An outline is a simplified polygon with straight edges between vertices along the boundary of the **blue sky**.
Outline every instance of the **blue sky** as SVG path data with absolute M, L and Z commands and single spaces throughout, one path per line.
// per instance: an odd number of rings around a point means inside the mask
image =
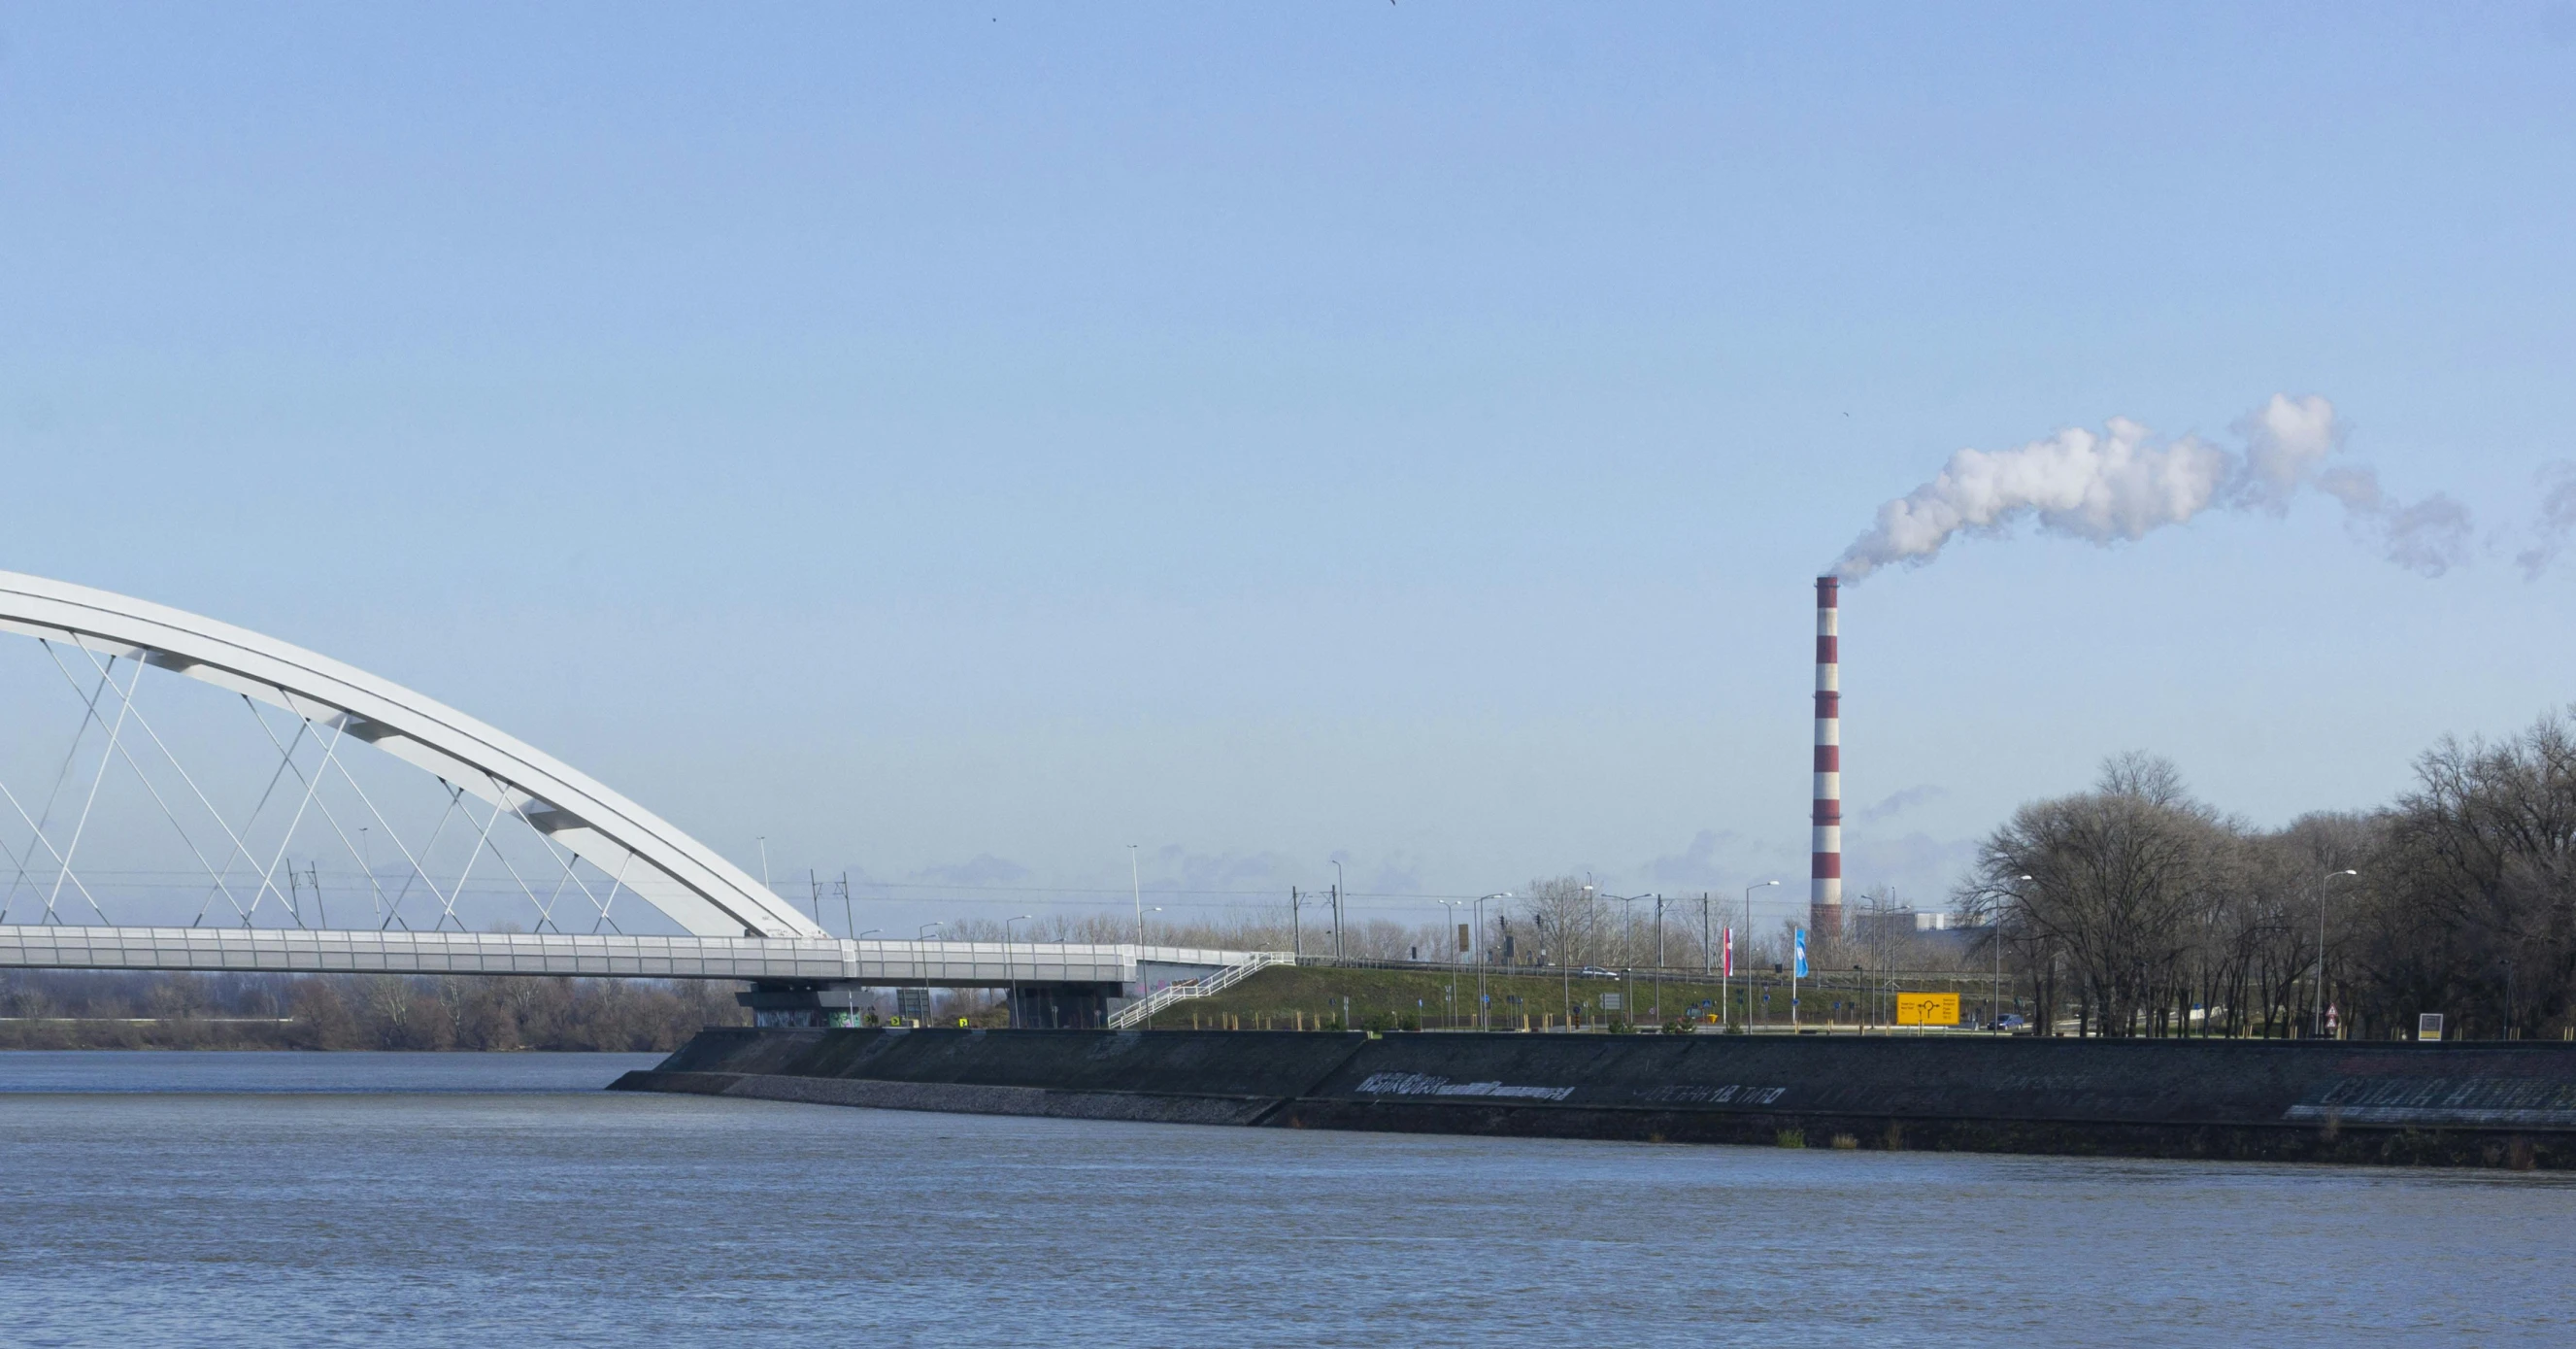
M 2529 581 L 2515 567 L 2543 466 L 2576 457 L 2565 404 L 2576 307 L 2576 7 L 2498 6 L 1473 6 L 1403 5 L 270 7 L 0 6 L 0 441 L 14 505 L 0 565 L 161 599 L 299 641 L 446 699 L 582 766 L 747 863 L 764 835 L 779 871 L 856 869 L 930 912 L 1123 886 L 1131 841 L 1176 905 L 1329 880 L 1333 856 L 1394 915 L 1570 869 L 1672 894 L 1804 874 L 1810 578 L 1950 455 L 2122 417 L 2212 439 L 2275 393 L 2323 395 L 2394 495 L 2450 494 L 2475 515 L 2477 555 L 2437 579 L 2383 563 L 2326 502 L 2203 518 L 2112 549 L 2048 536 L 1974 540 L 1853 589 L 1843 610 L 1851 877 L 1935 896 L 1971 841 L 2020 801 L 2081 786 L 2106 752 L 2163 751 L 2215 802 L 2260 824 L 2387 799 L 2436 736 L 2504 733 L 2569 700 L 2571 562 Z

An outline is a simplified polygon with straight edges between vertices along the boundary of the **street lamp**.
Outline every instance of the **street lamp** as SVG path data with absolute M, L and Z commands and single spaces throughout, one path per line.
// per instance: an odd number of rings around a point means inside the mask
M 862 940 L 866 937 L 883 931 L 883 928 L 875 928 L 864 931 L 858 934 L 853 940 Z
M 2319 945 L 2316 980 L 2316 1001 L 2312 1034 L 2314 1038 L 2322 1038 L 2322 1034 L 2326 989 L 2323 978 L 2325 954 L 2325 916 L 2328 884 L 2337 877 L 2358 876 L 2359 872 L 2353 868 L 2327 873 L 2320 878 L 2318 889 L 2319 902 L 2318 929 Z
M 1991 1030 L 1996 1033 L 2002 1032 L 2000 1000 L 2001 992 L 2002 915 L 1999 909 L 1991 925 L 1990 939 L 1994 946 L 1994 990 L 1991 1001 Z M 2027 873 L 2015 877 L 2016 883 L 2032 882 L 2035 878 Z M 2019 900 L 2019 893 L 2014 891 L 2014 899 Z
M 1129 846 L 1131 854 L 1131 888 L 1135 904 L 1139 947 L 1145 944 L 1144 910 L 1141 901 L 1141 882 L 1138 858 L 1138 845 L 1131 843 Z
M 1010 998 L 1006 1021 L 1009 1028 L 1017 1028 L 1017 1015 L 1019 1008 L 1014 954 L 1011 949 L 1012 925 L 1019 921 L 1031 921 L 1033 916 L 1023 915 L 1006 919 L 1005 930 L 1006 977 L 1010 987 Z
M 1778 886 L 1780 882 L 1775 879 L 1746 886 L 1744 902 L 1744 925 L 1742 931 L 1742 939 L 1749 944 L 1752 927 L 1752 895 L 1755 890 Z M 1747 1031 L 1751 1029 L 1752 1019 L 1751 994 L 1752 984 L 1748 978 Z M 1722 975 L 1721 1003 L 1728 997 L 1727 983 Z
M 1451 959 L 1452 975 L 1449 993 L 1448 1017 L 1450 1028 L 1454 1029 L 1456 1014 L 1458 952 L 1453 950 Z M 1449 910 L 1447 927 L 1455 928 L 1455 909 L 1467 901 L 1456 899 L 1442 899 L 1437 901 Z M 1444 931 L 1443 936 L 1444 945 L 1451 937 L 1451 933 Z
M 918 942 L 927 940 L 929 932 L 944 926 L 944 922 L 935 922 L 922 925 L 915 940 Z
M 1483 946 L 1481 905 L 1488 900 L 1512 898 L 1511 892 L 1498 892 L 1481 896 L 1475 902 L 1475 925 L 1472 931 L 1472 951 L 1479 969 L 1479 1030 L 1490 1029 L 1486 987 L 1486 965 L 1490 963 L 1490 952 Z
M 1567 1020 L 1566 1030 L 1571 1030 L 1570 968 L 1564 965 L 1562 949 L 1554 953 L 1560 969 L 1563 983 L 1562 992 L 1562 1008 Z M 1534 914 L 1531 919 L 1538 928 L 1541 941 L 1540 957 L 1543 963 L 1549 959 L 1551 954 L 1547 939 L 1546 915 Z M 1565 943 L 1561 922 L 1556 945 L 1561 948 Z M 1588 891 L 1592 888 L 1587 885 L 1583 888 Z

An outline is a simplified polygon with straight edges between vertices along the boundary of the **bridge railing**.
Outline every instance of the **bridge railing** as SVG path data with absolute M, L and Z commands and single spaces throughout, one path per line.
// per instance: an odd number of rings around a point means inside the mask
M 1133 984 L 1150 965 L 1207 970 L 1213 975 L 1246 958 L 1243 952 L 1187 948 L 1049 943 L 874 942 L 843 939 L 447 932 L 225 927 L 156 927 L 0 925 L 0 968 L 112 969 L 294 973 L 492 974 L 743 980 L 808 980 L 857 985 L 1001 987 L 1017 983 Z

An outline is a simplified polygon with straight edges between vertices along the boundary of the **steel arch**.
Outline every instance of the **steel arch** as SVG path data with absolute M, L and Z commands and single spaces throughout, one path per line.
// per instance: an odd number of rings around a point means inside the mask
M 697 841 L 608 787 L 507 734 L 398 684 L 277 639 L 165 606 L 66 582 L 0 570 L 0 631 L 73 642 L 98 653 L 138 660 L 271 704 L 365 742 L 523 818 L 697 936 L 824 937 L 828 934 L 761 883 Z

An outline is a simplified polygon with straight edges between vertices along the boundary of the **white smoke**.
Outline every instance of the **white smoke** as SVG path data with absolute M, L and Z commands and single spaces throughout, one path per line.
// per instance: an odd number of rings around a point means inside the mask
M 2517 554 L 2515 560 L 2527 579 L 2536 579 L 2559 557 L 2571 532 L 2576 532 L 2576 462 L 2558 461 L 2544 466 L 2534 477 L 2541 515 L 2534 528 L 2535 541 L 2531 547 Z
M 2332 405 L 2323 397 L 2277 395 L 2231 427 L 2245 447 L 2235 452 L 2191 436 L 2161 442 L 2137 422 L 2114 418 L 2100 434 L 2079 427 L 2003 452 L 1960 449 L 1932 481 L 1881 507 L 1875 525 L 1848 548 L 1832 570 L 1855 583 L 1888 564 L 1924 565 L 1959 533 L 2000 534 L 2027 517 L 2043 531 L 2107 545 L 2183 523 L 2213 508 L 2284 514 L 2300 493 L 2314 487 L 2344 504 L 2349 525 L 2391 561 L 2427 576 L 2438 575 L 2465 557 L 2470 535 L 2469 515 L 2458 503 L 2440 494 L 2410 505 L 2390 501 L 2368 468 L 2321 468 L 2344 438 Z

